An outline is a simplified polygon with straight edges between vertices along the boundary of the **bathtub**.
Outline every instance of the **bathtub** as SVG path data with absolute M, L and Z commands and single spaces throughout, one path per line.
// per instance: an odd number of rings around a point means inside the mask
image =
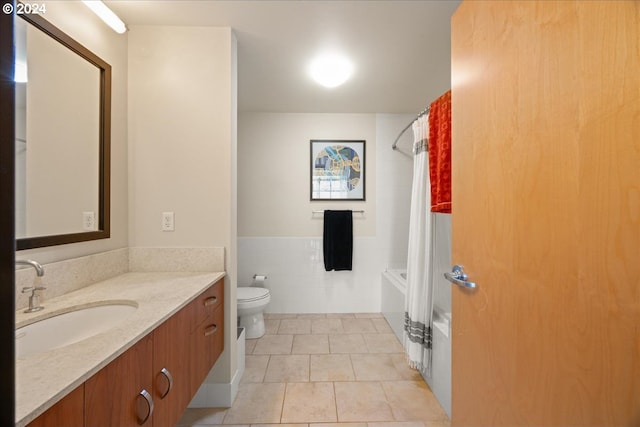
M 433 320 L 432 376 L 424 378 L 433 391 L 444 410 L 451 418 L 451 341 L 450 337 L 451 319 L 451 312 L 438 306 L 434 301 Z M 406 270 L 398 269 L 387 269 L 382 273 L 381 284 L 381 303 L 382 313 L 401 343 L 403 342 L 404 315 L 407 284 L 406 277 Z M 436 281 L 436 286 L 442 286 L 443 284 Z M 444 286 L 449 286 L 447 281 Z
M 389 269 L 382 272 L 381 287 L 381 307 L 382 313 L 400 342 L 402 343 L 403 335 L 406 288 L 406 270 L 393 270 Z
M 406 270 L 398 269 L 387 269 L 382 274 L 381 298 L 382 312 L 387 321 L 400 341 L 402 341 L 404 322 L 405 303 L 407 282 L 406 279 Z M 433 327 L 441 333 L 444 337 L 448 339 L 450 335 L 450 331 L 451 313 L 446 311 L 434 304 L 433 323 Z

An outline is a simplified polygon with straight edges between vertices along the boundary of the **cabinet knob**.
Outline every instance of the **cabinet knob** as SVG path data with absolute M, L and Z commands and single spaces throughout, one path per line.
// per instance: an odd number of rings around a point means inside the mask
M 145 389 L 143 389 L 139 394 L 146 402 L 148 406 L 147 414 L 142 418 L 139 417 L 138 423 L 141 425 L 145 424 L 152 414 L 154 410 L 154 404 L 153 399 L 150 393 Z
M 210 297 L 205 300 L 204 305 L 206 307 L 216 304 L 217 300 L 217 297 L 215 296 L 211 297 Z
M 168 386 L 165 392 L 160 395 L 161 399 L 164 399 L 169 393 L 172 390 L 173 386 L 173 379 L 171 374 L 169 370 L 165 368 L 162 368 L 160 372 L 162 374 L 165 376 L 168 382 Z

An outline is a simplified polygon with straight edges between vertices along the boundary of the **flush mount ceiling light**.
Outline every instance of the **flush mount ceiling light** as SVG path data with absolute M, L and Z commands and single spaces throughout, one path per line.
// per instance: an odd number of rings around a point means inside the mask
M 83 3 L 88 7 L 99 17 L 116 32 L 121 34 L 126 32 L 126 27 L 123 21 L 110 9 L 100 0 L 83 0 Z
M 316 82 L 325 87 L 330 88 L 336 87 L 344 83 L 353 73 L 354 68 L 352 62 L 344 56 L 336 53 L 327 53 L 316 57 L 310 64 L 308 70 L 310 75 Z

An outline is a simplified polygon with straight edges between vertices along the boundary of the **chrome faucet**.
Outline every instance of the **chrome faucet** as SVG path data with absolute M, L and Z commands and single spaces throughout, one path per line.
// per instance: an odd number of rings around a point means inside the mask
M 29 307 L 23 311 L 26 313 L 30 313 L 39 311 L 45 308 L 40 305 L 40 296 L 36 295 L 36 291 L 45 290 L 47 287 L 25 287 L 22 289 L 22 293 L 26 293 L 31 292 L 31 294 L 29 297 Z
M 29 307 L 23 311 L 26 313 L 36 312 L 42 310 L 44 307 L 40 305 L 40 296 L 36 295 L 36 291 L 40 291 L 46 289 L 46 287 L 38 286 L 32 286 L 28 287 L 24 287 L 22 290 L 22 293 L 26 293 L 31 292 L 31 295 L 29 297 Z M 40 277 L 44 276 L 44 269 L 41 264 L 33 260 L 27 259 L 23 260 L 15 260 L 16 265 L 25 265 L 32 266 L 36 271 L 36 275 Z
M 36 271 L 36 273 L 38 277 L 42 277 L 44 274 L 44 269 L 41 264 L 40 264 L 36 261 L 28 259 L 23 259 L 25 260 L 17 260 L 14 262 L 18 265 L 29 265 L 33 267 Z

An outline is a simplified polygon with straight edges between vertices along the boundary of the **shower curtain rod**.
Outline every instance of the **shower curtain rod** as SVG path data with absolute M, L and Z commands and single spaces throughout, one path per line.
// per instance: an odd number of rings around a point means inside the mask
M 430 107 L 429 106 L 424 109 L 406 126 L 399 134 L 392 145 L 392 150 L 397 150 L 397 144 L 400 138 L 404 133 L 406 130 L 410 128 L 415 121 L 416 120 L 422 116 L 429 113 L 430 109 Z

